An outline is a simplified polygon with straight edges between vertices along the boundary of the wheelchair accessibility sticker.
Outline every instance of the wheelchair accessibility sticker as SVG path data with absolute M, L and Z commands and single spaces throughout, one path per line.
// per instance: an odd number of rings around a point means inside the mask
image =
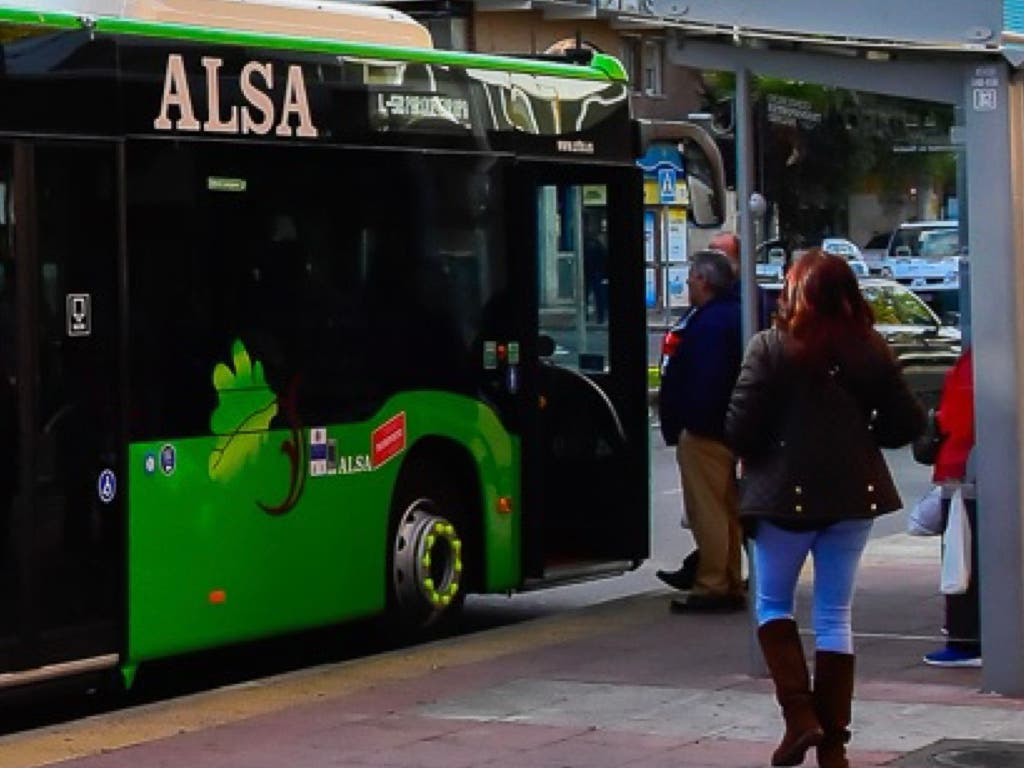
M 111 503 L 114 499 L 116 495 L 116 477 L 113 471 L 109 469 L 103 469 L 99 475 L 97 482 L 97 490 L 100 501 L 105 504 Z

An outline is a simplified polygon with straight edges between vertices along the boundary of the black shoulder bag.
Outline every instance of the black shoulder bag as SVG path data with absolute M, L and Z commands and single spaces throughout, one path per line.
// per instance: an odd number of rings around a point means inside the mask
M 919 463 L 926 465 L 934 465 L 940 447 L 945 437 L 944 433 L 939 429 L 935 409 L 929 409 L 927 417 L 926 427 L 923 433 L 912 442 L 912 453 L 915 460 Z

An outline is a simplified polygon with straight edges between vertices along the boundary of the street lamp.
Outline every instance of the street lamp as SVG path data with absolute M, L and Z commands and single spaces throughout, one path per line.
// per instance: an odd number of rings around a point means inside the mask
M 763 226 L 765 214 L 767 210 L 767 202 L 765 198 L 761 193 L 755 191 L 751 194 L 748 205 L 754 226 L 755 247 L 764 240 Z

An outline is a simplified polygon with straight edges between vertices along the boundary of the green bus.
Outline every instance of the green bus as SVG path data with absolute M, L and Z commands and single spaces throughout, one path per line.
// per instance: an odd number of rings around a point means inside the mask
M 415 630 L 456 611 L 466 593 L 506 593 L 634 569 L 649 552 L 648 441 L 641 173 L 633 161 L 652 132 L 631 118 L 627 79 L 615 58 L 579 50 L 558 58 L 495 56 L 434 50 L 423 27 L 393 10 L 286 0 L 233 0 L 148 0 L 15 4 L 1 0 L 0 17 L 0 403 L 5 452 L 0 462 L 0 688 L 76 673 L 119 670 L 126 685 L 147 660 L 386 613 Z M 598 319 L 585 245 L 590 234 L 603 244 L 599 278 L 608 316 Z M 715 223 L 720 190 L 706 178 L 690 183 Z

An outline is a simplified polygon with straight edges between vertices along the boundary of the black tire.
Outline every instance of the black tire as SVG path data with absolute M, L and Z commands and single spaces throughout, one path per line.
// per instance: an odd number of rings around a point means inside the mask
M 465 546 L 465 522 L 468 511 L 460 495 L 444 476 L 425 468 L 410 467 L 401 477 L 392 505 L 387 557 L 388 609 L 394 625 L 405 634 L 433 632 L 450 625 L 459 613 L 464 602 L 466 581 Z

